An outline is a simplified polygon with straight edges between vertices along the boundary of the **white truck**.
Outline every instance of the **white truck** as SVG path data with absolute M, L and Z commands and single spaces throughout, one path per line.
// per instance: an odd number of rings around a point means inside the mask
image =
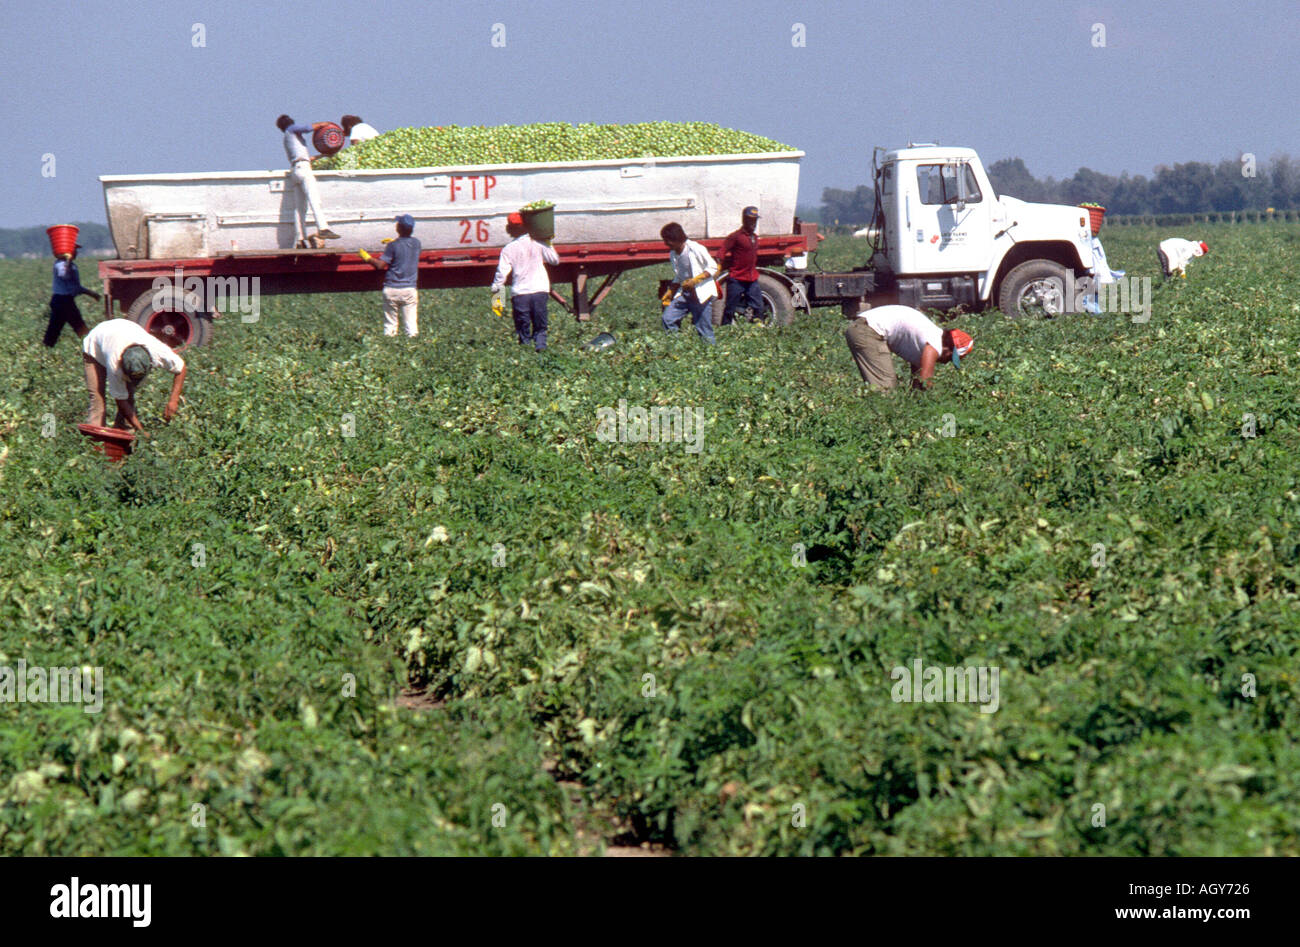
M 1068 293 L 1071 276 L 1080 287 L 1093 276 L 1094 258 L 1088 212 L 1078 207 L 1032 203 L 995 192 L 974 149 L 914 143 L 905 148 L 887 151 L 877 148 L 872 160 L 877 217 L 867 232 L 873 252 L 866 266 L 846 273 L 809 272 L 806 257 L 788 260 L 783 276 L 798 308 L 839 303 L 846 311 L 865 302 L 875 305 L 890 302 L 936 310 L 999 308 L 1010 315 L 1027 314 L 1058 315 L 1072 308 Z

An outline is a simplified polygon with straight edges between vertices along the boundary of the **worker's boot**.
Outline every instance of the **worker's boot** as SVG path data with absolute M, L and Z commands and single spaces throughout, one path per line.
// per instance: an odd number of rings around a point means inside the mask
M 335 232 L 331 229 L 318 230 L 317 236 L 325 240 L 340 239 L 340 235 Z

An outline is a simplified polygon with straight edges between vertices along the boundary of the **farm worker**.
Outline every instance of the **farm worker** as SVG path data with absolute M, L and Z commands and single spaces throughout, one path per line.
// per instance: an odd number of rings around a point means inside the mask
M 708 344 L 715 344 L 710 301 L 716 294 L 714 281 L 719 267 L 704 246 L 688 239 L 684 230 L 678 222 L 672 222 L 661 228 L 661 237 L 670 250 L 670 260 L 674 273 L 674 280 L 661 298 L 664 309 L 662 319 L 665 330 L 671 333 L 677 333 L 681 322 L 689 312 L 697 331 Z
M 912 388 L 927 389 L 936 364 L 950 362 L 960 370 L 960 360 L 972 349 L 973 341 L 969 335 L 959 330 L 942 329 L 917 309 L 900 305 L 887 305 L 859 311 L 846 332 L 846 339 L 856 365 L 864 381 L 886 390 L 892 389 L 898 384 L 891 356 L 897 355 L 909 364 L 912 370 Z
M 137 323 L 128 319 L 116 318 L 99 323 L 85 337 L 83 343 L 83 358 L 90 402 L 87 424 L 103 427 L 106 413 L 105 392 L 116 400 L 117 407 L 114 428 L 131 428 L 143 434 L 144 430 L 135 409 L 134 396 L 138 387 L 153 367 L 163 367 L 175 375 L 163 418 L 169 421 L 176 415 L 186 371 L 185 363 L 168 345 L 153 336 Z
M 1160 242 L 1158 249 L 1158 255 L 1165 278 L 1171 277 L 1176 273 L 1185 278 L 1186 274 L 1185 268 L 1190 260 L 1208 253 L 1208 246 L 1204 241 L 1196 242 L 1179 238 L 1169 238 Z
M 312 132 L 325 123 L 316 123 L 312 125 L 296 124 L 290 116 L 283 114 L 276 119 L 276 125 L 283 133 L 283 143 L 290 162 L 292 176 L 297 187 L 297 203 L 295 221 L 296 236 L 300 239 L 305 236 L 307 207 L 309 206 L 317 227 L 317 236 L 322 239 L 338 239 L 339 235 L 332 231 L 322 209 L 317 186 L 312 169 L 310 155 L 302 135 Z
M 743 306 L 751 311 L 751 320 L 760 319 L 764 311 L 757 270 L 758 242 L 756 231 L 759 215 L 756 206 L 746 206 L 742 213 L 742 226 L 727 236 L 721 251 L 721 263 L 723 268 L 729 271 L 726 283 L 726 300 L 721 325 L 733 324 L 735 312 Z
M 378 136 L 378 131 L 370 125 L 364 122 L 358 115 L 344 115 L 339 123 L 349 140 L 349 144 L 354 145 L 369 140 Z
M 75 263 L 76 251 L 82 247 L 78 243 L 72 252 L 59 255 L 53 267 L 52 293 L 49 306 L 50 314 L 43 340 L 45 347 L 54 347 L 66 323 L 80 337 L 84 338 L 88 331 L 76 304 L 76 297 L 82 294 L 89 295 L 98 301 L 102 297 L 98 293 L 83 287 L 80 283 L 78 270 Z
M 384 332 L 386 336 L 397 336 L 398 316 L 400 312 L 403 330 L 408 338 L 418 336 L 418 296 L 417 289 L 419 257 L 422 248 L 419 240 L 413 237 L 414 219 L 409 213 L 396 217 L 397 238 L 389 241 L 380 259 L 374 258 L 364 248 L 359 251 L 361 258 L 376 270 L 386 270 L 383 291 Z
M 493 311 L 499 313 L 503 310 L 502 290 L 507 278 L 511 279 L 513 289 L 511 305 L 516 332 L 520 344 L 532 343 L 538 353 L 546 349 L 548 329 L 548 300 L 551 287 L 545 264 L 555 265 L 559 263 L 558 253 L 548 244 L 537 241 L 528 233 L 521 214 L 516 212 L 508 215 L 506 229 L 512 239 L 501 251 L 499 262 L 491 287 Z

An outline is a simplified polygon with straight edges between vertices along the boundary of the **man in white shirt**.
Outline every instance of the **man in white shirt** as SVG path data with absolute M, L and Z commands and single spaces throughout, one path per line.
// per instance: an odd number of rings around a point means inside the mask
M 507 279 L 511 279 L 513 292 L 511 303 L 514 322 L 520 344 L 533 344 L 537 352 L 546 350 L 548 327 L 548 300 L 551 287 L 545 264 L 557 265 L 560 259 L 555 250 L 547 244 L 535 240 L 528 234 L 521 213 L 511 213 L 507 220 L 507 233 L 514 238 L 502 249 L 491 289 L 493 297 L 493 311 L 499 314 L 502 310 L 501 291 Z
M 942 329 L 921 312 L 911 307 L 899 305 L 887 305 L 861 311 L 852 320 L 845 339 L 864 382 L 887 390 L 892 389 L 898 384 L 891 356 L 897 355 L 910 365 L 912 370 L 912 388 L 927 389 L 936 364 L 950 362 L 960 370 L 960 359 L 972 349 L 973 341 L 969 335 L 959 330 Z
M 718 266 L 705 247 L 689 239 L 680 224 L 673 222 L 661 228 L 661 237 L 670 250 L 670 260 L 674 273 L 674 280 L 661 299 L 664 309 L 662 319 L 665 330 L 671 333 L 677 333 L 682 321 L 689 312 L 697 331 L 708 344 L 713 345 L 715 340 L 712 324 L 711 300 L 717 295 L 714 279 L 719 271 Z
M 313 125 L 296 125 L 290 116 L 282 114 L 277 118 L 276 126 L 283 133 L 283 143 L 290 162 L 290 171 L 297 188 L 297 203 L 295 219 L 295 242 L 301 242 L 306 234 L 306 211 L 309 206 L 318 229 L 315 236 L 321 239 L 338 239 L 339 235 L 332 231 L 322 209 L 317 186 L 312 169 L 309 151 L 302 135 L 314 132 L 316 128 L 325 123 L 317 123 Z
M 1185 278 L 1186 274 L 1185 269 L 1190 260 L 1208 253 L 1208 246 L 1204 241 L 1196 242 L 1180 238 L 1169 238 L 1160 242 L 1158 249 L 1158 255 L 1165 278 L 1171 277 L 1176 273 Z
M 86 424 L 103 427 L 106 413 L 105 392 L 116 400 L 117 410 L 114 427 L 131 429 L 144 434 L 134 403 L 135 392 L 153 367 L 164 367 L 174 375 L 171 393 L 163 417 L 169 421 L 176 415 L 186 371 L 185 363 L 167 344 L 157 339 L 134 321 L 118 318 L 98 323 L 83 339 L 83 361 L 91 401 Z
M 379 132 L 356 115 L 343 115 L 340 124 L 345 134 L 349 139 L 349 145 L 354 145 L 369 140 L 378 136 Z

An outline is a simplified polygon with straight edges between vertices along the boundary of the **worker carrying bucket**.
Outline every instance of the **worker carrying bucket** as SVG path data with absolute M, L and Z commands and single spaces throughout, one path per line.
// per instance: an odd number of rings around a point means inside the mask
M 339 239 L 339 235 L 331 230 L 322 208 L 317 185 L 312 169 L 309 151 L 301 135 L 315 132 L 317 128 L 329 123 L 317 123 L 313 125 L 298 125 L 286 113 L 276 119 L 276 126 L 283 133 L 283 143 L 290 162 L 290 173 L 296 186 L 295 225 L 296 243 L 302 243 L 306 238 L 306 212 L 309 207 L 318 230 L 313 236 L 317 242 L 332 239 Z
M 63 224 L 48 228 L 47 232 L 55 258 L 48 322 L 43 341 L 46 347 L 54 347 L 65 325 L 71 327 L 78 336 L 84 338 L 89 332 L 76 304 L 76 297 L 83 294 L 99 300 L 101 295 L 81 285 L 75 259 L 80 246 L 76 241 L 79 230 L 75 225 Z

